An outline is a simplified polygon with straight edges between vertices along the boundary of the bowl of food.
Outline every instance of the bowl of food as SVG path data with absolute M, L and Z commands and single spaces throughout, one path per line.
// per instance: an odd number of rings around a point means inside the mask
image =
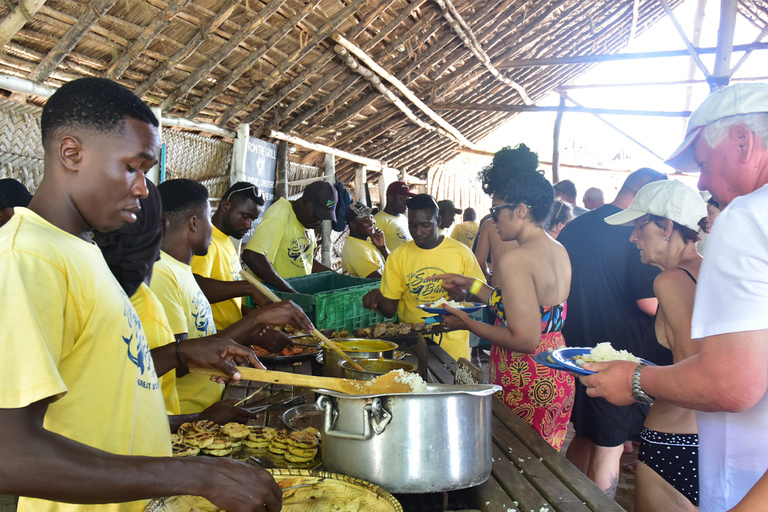
M 401 369 L 407 372 L 416 372 L 417 368 L 417 364 L 403 360 L 379 358 L 354 359 L 365 371 L 356 370 L 347 360 L 339 360 L 338 364 L 341 369 L 343 378 L 358 380 L 370 380 L 392 371 Z
M 397 343 L 375 339 L 355 338 L 341 338 L 333 340 L 349 357 L 356 359 L 377 358 L 392 358 L 395 350 L 399 347 Z M 341 356 L 329 348 L 323 345 L 322 351 L 323 363 L 323 375 L 331 377 L 343 377 L 342 369 L 337 365 L 339 361 L 342 360 Z

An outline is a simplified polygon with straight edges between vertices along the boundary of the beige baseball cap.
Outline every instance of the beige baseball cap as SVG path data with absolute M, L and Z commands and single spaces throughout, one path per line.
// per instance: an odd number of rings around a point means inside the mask
M 674 180 L 662 180 L 648 183 L 639 190 L 627 209 L 605 218 L 605 222 L 612 225 L 621 225 L 630 223 L 645 215 L 650 214 L 666 218 L 695 231 L 700 232 L 699 222 L 707 215 L 706 203 L 697 191 L 681 182 Z
M 768 112 L 768 83 L 740 83 L 728 86 L 709 95 L 690 116 L 687 127 L 687 133 L 683 142 L 664 163 L 674 168 L 686 172 L 698 172 L 699 168 L 694 158 L 694 144 L 697 138 L 706 126 L 722 118 L 736 115 Z

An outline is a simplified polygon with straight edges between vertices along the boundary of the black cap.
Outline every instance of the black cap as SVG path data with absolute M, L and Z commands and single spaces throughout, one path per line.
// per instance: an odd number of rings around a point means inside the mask
M 348 206 L 344 218 L 347 223 L 351 222 L 358 218 L 367 218 L 371 215 L 372 209 L 361 202 L 356 202 Z
M 455 203 L 451 200 L 442 200 L 437 202 L 439 211 L 453 211 L 454 214 L 461 214 L 463 210 L 456 208 Z
M 15 207 L 27 207 L 32 198 L 32 196 L 24 185 L 16 180 L 8 178 L 0 180 L 0 208 Z
M 314 204 L 314 213 L 319 219 L 336 221 L 336 216 L 335 211 L 338 198 L 335 188 L 329 183 L 325 181 L 316 181 L 307 186 L 304 191 L 303 197 L 308 199 Z

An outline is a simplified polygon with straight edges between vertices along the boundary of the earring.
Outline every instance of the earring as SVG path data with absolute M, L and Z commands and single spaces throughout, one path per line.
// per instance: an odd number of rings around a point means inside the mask
M 667 241 L 667 237 L 663 237 L 663 240 L 666 241 Z

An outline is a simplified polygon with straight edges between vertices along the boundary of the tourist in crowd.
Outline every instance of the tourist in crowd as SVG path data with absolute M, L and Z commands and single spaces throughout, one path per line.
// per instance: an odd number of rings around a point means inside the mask
M 706 203 L 707 211 L 706 230 L 701 234 L 701 239 L 697 244 L 697 250 L 703 257 L 708 237 L 708 233 L 711 231 L 715 221 L 721 210 L 719 203 L 713 198 L 709 192 L 702 192 L 703 195 L 706 194 Z
M 451 200 L 442 200 L 438 202 L 438 235 L 447 237 L 450 235 L 449 228 L 455 223 L 455 216 L 461 214 L 463 210 L 456 207 L 454 202 Z
M 190 263 L 193 255 L 205 255 L 211 242 L 212 230 L 207 190 L 202 184 L 186 179 L 176 179 L 163 182 L 158 187 L 162 201 L 163 217 L 167 223 L 159 262 L 155 263 L 150 287 L 162 304 L 176 339 L 193 339 L 212 336 L 217 333 L 212 316 L 210 304 L 195 280 Z M 301 309 L 288 300 L 258 308 L 220 332 L 219 336 L 230 338 L 245 345 L 257 344 L 273 352 L 279 352 L 291 340 L 266 338 L 259 336 L 267 326 L 291 324 L 298 329 L 311 332 L 311 323 Z M 199 413 L 222 398 L 223 386 L 204 375 L 190 373 L 177 379 L 177 390 L 182 414 Z
M 237 182 L 226 191 L 212 217 L 212 239 L 205 256 L 192 256 L 191 265 L 195 279 L 211 305 L 214 322 L 217 330 L 221 330 L 243 318 L 242 298 L 249 295 L 257 304 L 268 304 L 270 301 L 250 283 L 242 279 L 240 272 L 242 268 L 239 248 L 232 243 L 232 238 L 239 241 L 250 232 L 252 224 L 259 216 L 265 203 L 265 197 L 256 185 L 246 182 Z
M 660 359 L 649 347 L 658 345 L 652 335 L 653 320 L 658 304 L 653 291 L 653 281 L 660 272 L 657 268 L 642 264 L 639 250 L 629 240 L 632 228 L 605 224 L 604 218 L 628 207 L 638 190 L 648 182 L 667 178 L 664 174 L 645 168 L 629 174 L 613 202 L 574 219 L 561 232 L 557 240 L 567 249 L 573 270 L 568 306 L 568 321 L 563 330 L 567 345 L 577 347 L 594 347 L 598 342 L 608 341 L 617 349 L 624 349 L 658 363 L 671 362 L 671 355 L 667 349 L 667 360 Z M 572 420 L 576 435 L 569 445 L 566 457 L 613 498 L 615 494 L 624 442 L 628 440 L 637 441 L 649 406 L 640 404 L 621 407 L 588 397 L 584 387 L 577 382 Z M 651 340 L 644 340 L 650 330 Z
M 281 509 L 281 491 L 270 474 L 258 467 L 218 458 L 172 459 L 168 420 L 156 371 L 134 308 L 90 238 L 91 230 L 108 232 L 136 219 L 140 199 L 147 196 L 145 176 L 160 156 L 159 123 L 150 109 L 125 87 L 105 79 L 87 78 L 66 82 L 48 100 L 40 117 L 44 151 L 44 176 L 28 208 L 17 208 L 13 219 L 0 230 L 0 292 L 8 299 L 0 310 L 0 343 L 4 357 L 0 374 L 0 427 L 4 464 L 0 465 L 0 494 L 20 495 L 19 512 L 74 509 L 73 503 L 121 503 L 107 507 L 112 512 L 144 510 L 148 498 L 185 494 L 204 496 L 218 506 L 232 512 Z
M 409 229 L 413 239 L 391 253 L 387 259 L 380 289 L 374 290 L 364 296 L 362 305 L 391 318 L 397 313 L 399 321 L 409 323 L 422 323 L 426 314 L 416 306 L 433 302 L 446 296 L 446 291 L 440 283 L 428 281 L 431 276 L 452 273 L 459 273 L 483 280 L 483 275 L 472 252 L 464 245 L 448 237 L 439 237 L 438 232 L 438 207 L 433 197 L 427 194 L 419 194 L 410 199 L 407 204 Z M 441 334 L 440 344 L 454 359 L 469 358 L 469 334 L 465 329 Z
M 577 192 L 575 185 L 571 180 L 560 180 L 553 186 L 556 198 L 558 198 L 571 205 L 573 210 L 574 217 L 577 217 L 590 210 L 588 210 L 576 204 Z
M 591 187 L 586 190 L 583 197 L 583 201 L 586 209 L 591 210 L 598 208 L 604 204 L 604 195 L 603 191 L 599 188 L 595 187 Z
M 455 239 L 464 244 L 469 248 L 473 247 L 479 228 L 476 211 L 472 208 L 465 208 L 463 215 L 463 223 L 457 224 L 451 233 L 451 238 Z
M 337 199 L 336 189 L 329 183 L 324 181 L 316 181 L 307 186 L 299 199 L 290 201 L 282 197 L 270 206 L 245 247 L 242 257 L 249 270 L 266 283 L 285 292 L 296 293 L 295 289 L 286 282 L 287 279 L 330 270 L 315 258 L 316 239 L 314 231 L 321 229 L 323 220 L 336 221 L 335 210 Z
M 556 199 L 553 204 L 550 214 L 545 223 L 545 228 L 547 232 L 552 238 L 557 239 L 564 226 L 573 219 L 573 211 L 571 205 L 565 202 L 561 199 Z
M 543 223 L 549 216 L 554 197 L 551 184 L 537 170 L 520 170 L 514 159 L 529 150 L 522 145 L 515 150 L 508 147 L 496 152 L 492 164 L 484 170 L 484 190 L 492 195 L 493 205 L 491 212 L 502 240 L 517 240 L 519 246 L 504 253 L 496 263 L 498 288 L 490 287 L 472 276 L 458 275 L 438 275 L 431 279 L 443 279 L 443 285 L 452 297 L 462 299 L 469 293 L 490 306 L 498 319 L 493 326 L 471 318 L 467 313 L 445 306 L 450 315 L 443 315 L 444 324 L 453 328 L 467 329 L 493 344 L 489 366 L 490 380 L 502 387 L 502 402 L 528 423 L 555 449 L 559 449 L 565 439 L 573 401 L 574 379 L 567 373 L 542 366 L 534 361 L 533 355 L 566 346 L 560 329 L 566 320 L 566 305 L 571 279 L 571 267 L 566 250 L 543 230 Z M 547 388 L 546 394 L 536 391 Z
M 736 505 L 756 482 L 761 481 L 754 493 L 759 496 L 767 479 L 759 480 L 768 467 L 768 393 L 768 316 L 763 313 L 768 307 L 768 163 L 768 83 L 741 83 L 726 87 L 710 95 L 690 116 L 687 137 L 668 161 L 669 165 L 684 172 L 700 171 L 699 188 L 710 192 L 723 209 L 713 226 L 702 265 L 695 299 L 691 336 L 702 341 L 699 353 L 675 365 L 663 367 L 642 367 L 630 362 L 608 362 L 591 364 L 588 368 L 598 373 L 581 379 L 590 396 L 604 398 L 615 404 L 627 405 L 647 396 L 668 401 L 678 406 L 696 410 L 699 439 L 700 506 L 703 512 L 728 510 Z
M 360 202 L 356 202 L 348 207 L 345 213 L 345 220 L 349 228 L 349 233 L 341 253 L 342 269 L 353 276 L 381 279 L 384 269 L 385 261 L 389 254 L 384 233 L 376 227 L 370 208 Z
M 412 240 L 408 227 L 408 219 L 405 214 L 407 209 L 407 200 L 417 194 L 411 192 L 408 186 L 404 181 L 399 180 L 392 183 L 387 187 L 386 194 L 386 203 L 384 209 L 375 214 L 374 219 L 377 227 L 384 232 L 388 249 L 393 251 L 408 241 Z
M 610 225 L 634 225 L 630 239 L 640 250 L 642 263 L 659 267 L 662 271 L 654 281 L 654 291 L 659 303 L 654 326 L 656 337 L 660 344 L 671 349 L 675 364 L 699 352 L 699 342 L 691 340 L 691 322 L 697 279 L 702 260 L 696 249 L 699 231 L 706 222 L 706 206 L 699 193 L 677 180 L 651 182 L 641 188 L 627 209 L 604 219 Z M 651 407 L 641 433 L 642 442 L 636 471 L 635 508 L 638 512 L 696 511 L 698 506 L 698 437 L 694 411 L 677 406 L 660 398 Z
M 0 180 L 0 227 L 7 223 L 14 214 L 14 207 L 27 207 L 32 198 L 32 196 L 24 185 L 15 179 L 8 178 Z

